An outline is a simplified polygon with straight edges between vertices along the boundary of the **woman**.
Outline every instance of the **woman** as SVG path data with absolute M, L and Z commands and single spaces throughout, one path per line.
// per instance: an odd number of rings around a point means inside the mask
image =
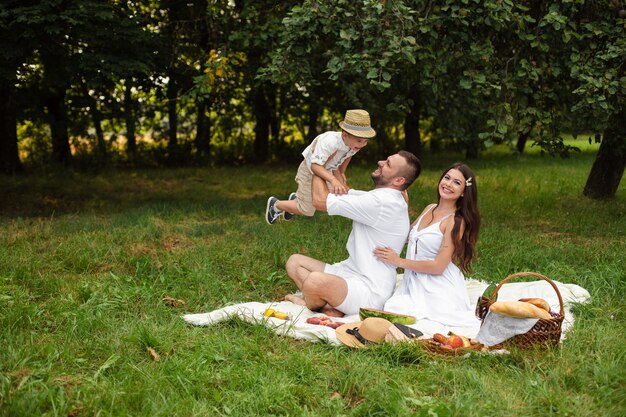
M 471 273 L 470 265 L 475 253 L 475 247 L 480 225 L 480 216 L 477 204 L 477 187 L 475 175 L 467 165 L 460 163 L 455 163 L 444 171 L 438 183 L 438 203 L 427 206 L 412 226 L 408 239 L 406 258 L 402 258 L 390 248 L 379 247 L 373 253 L 380 260 L 405 270 L 403 279 L 391 298 L 385 303 L 384 310 L 404 314 L 412 315 L 420 319 L 428 319 L 449 326 L 473 326 L 477 323 L 468 297 L 463 273 Z

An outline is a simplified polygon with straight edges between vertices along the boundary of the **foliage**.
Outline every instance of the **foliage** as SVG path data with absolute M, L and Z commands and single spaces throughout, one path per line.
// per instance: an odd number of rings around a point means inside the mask
M 138 151 L 167 143 L 166 156 L 179 162 L 241 162 L 293 158 L 294 142 L 309 141 L 326 126 L 333 126 L 347 108 L 362 107 L 369 109 L 380 136 L 366 152 L 375 159 L 404 146 L 418 153 L 422 136 L 434 147 L 462 150 L 471 159 L 495 144 L 517 142 L 520 153 L 527 139 L 552 155 L 568 156 L 572 150 L 563 140 L 563 133 L 588 134 L 600 141 L 625 105 L 624 4 L 620 1 L 563 0 L 555 1 L 467 0 L 366 0 L 361 2 L 317 0 L 255 2 L 240 0 L 62 2 L 49 0 L 40 2 L 8 1 L 0 5 L 1 93 L 16 98 L 16 123 L 49 123 L 53 154 L 62 159 L 72 143 L 86 143 L 85 149 L 108 159 L 111 151 L 124 152 L 125 141 L 116 139 L 133 134 L 140 143 Z M 1 125 L 1 140 L 11 140 L 11 120 Z M 128 149 L 130 161 L 143 160 Z M 620 147 L 616 140 L 608 148 Z
M 569 148 L 563 146 L 561 132 L 573 129 L 602 132 L 606 125 L 592 120 L 594 112 L 585 112 L 591 117 L 574 121 L 571 112 L 582 110 L 592 103 L 605 103 L 602 120 L 607 121 L 606 97 L 596 96 L 574 105 L 576 100 L 571 91 L 582 94 L 591 90 L 578 82 L 611 84 L 603 89 L 614 96 L 614 107 L 621 104 L 618 72 L 623 70 L 623 21 L 612 8 L 585 1 L 543 2 L 479 1 L 447 1 L 435 2 L 401 1 L 331 2 L 310 0 L 293 9 L 284 22 L 285 28 L 280 47 L 273 54 L 273 62 L 264 73 L 274 81 L 295 83 L 304 89 L 324 83 L 323 73 L 329 81 L 327 85 L 342 88 L 349 101 L 360 103 L 367 94 L 366 81 L 380 93 L 386 92 L 387 111 L 406 113 L 414 99 L 408 94 L 413 84 L 417 84 L 419 99 L 442 133 L 464 143 L 464 148 L 481 148 L 486 144 L 516 140 L 520 134 L 530 134 L 533 140 L 550 152 L 566 155 Z M 376 98 L 371 97 L 366 106 L 376 108 Z

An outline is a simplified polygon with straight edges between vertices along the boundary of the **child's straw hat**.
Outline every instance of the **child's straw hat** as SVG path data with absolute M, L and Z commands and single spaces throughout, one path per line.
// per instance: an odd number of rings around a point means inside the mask
M 365 138 L 369 139 L 374 137 L 376 134 L 375 130 L 371 127 L 370 116 L 367 111 L 359 109 L 355 109 L 351 110 L 347 110 L 343 121 L 338 124 L 345 131 L 357 137 Z

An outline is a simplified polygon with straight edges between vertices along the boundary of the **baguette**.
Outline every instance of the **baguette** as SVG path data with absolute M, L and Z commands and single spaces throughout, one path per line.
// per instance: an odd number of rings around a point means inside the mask
M 552 318 L 550 314 L 545 310 L 527 302 L 517 301 L 497 301 L 492 304 L 489 309 L 491 312 L 511 317 L 522 318 L 535 318 L 546 319 L 548 320 Z
M 526 302 L 534 305 L 540 308 L 541 308 L 549 313 L 550 311 L 550 306 L 547 301 L 541 298 L 522 298 L 518 301 Z

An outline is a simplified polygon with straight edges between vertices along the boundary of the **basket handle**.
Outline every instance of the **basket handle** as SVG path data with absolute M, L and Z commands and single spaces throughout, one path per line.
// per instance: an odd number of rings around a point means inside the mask
M 522 276 L 530 276 L 542 279 L 548 282 L 552 286 L 556 293 L 559 301 L 560 307 L 560 311 L 559 313 L 562 317 L 564 314 L 564 306 L 563 302 L 562 297 L 558 288 L 554 282 L 545 276 L 534 272 L 518 272 L 508 276 L 499 283 L 493 292 L 489 300 L 489 306 L 493 303 L 497 294 L 499 290 L 504 284 L 513 279 Z

